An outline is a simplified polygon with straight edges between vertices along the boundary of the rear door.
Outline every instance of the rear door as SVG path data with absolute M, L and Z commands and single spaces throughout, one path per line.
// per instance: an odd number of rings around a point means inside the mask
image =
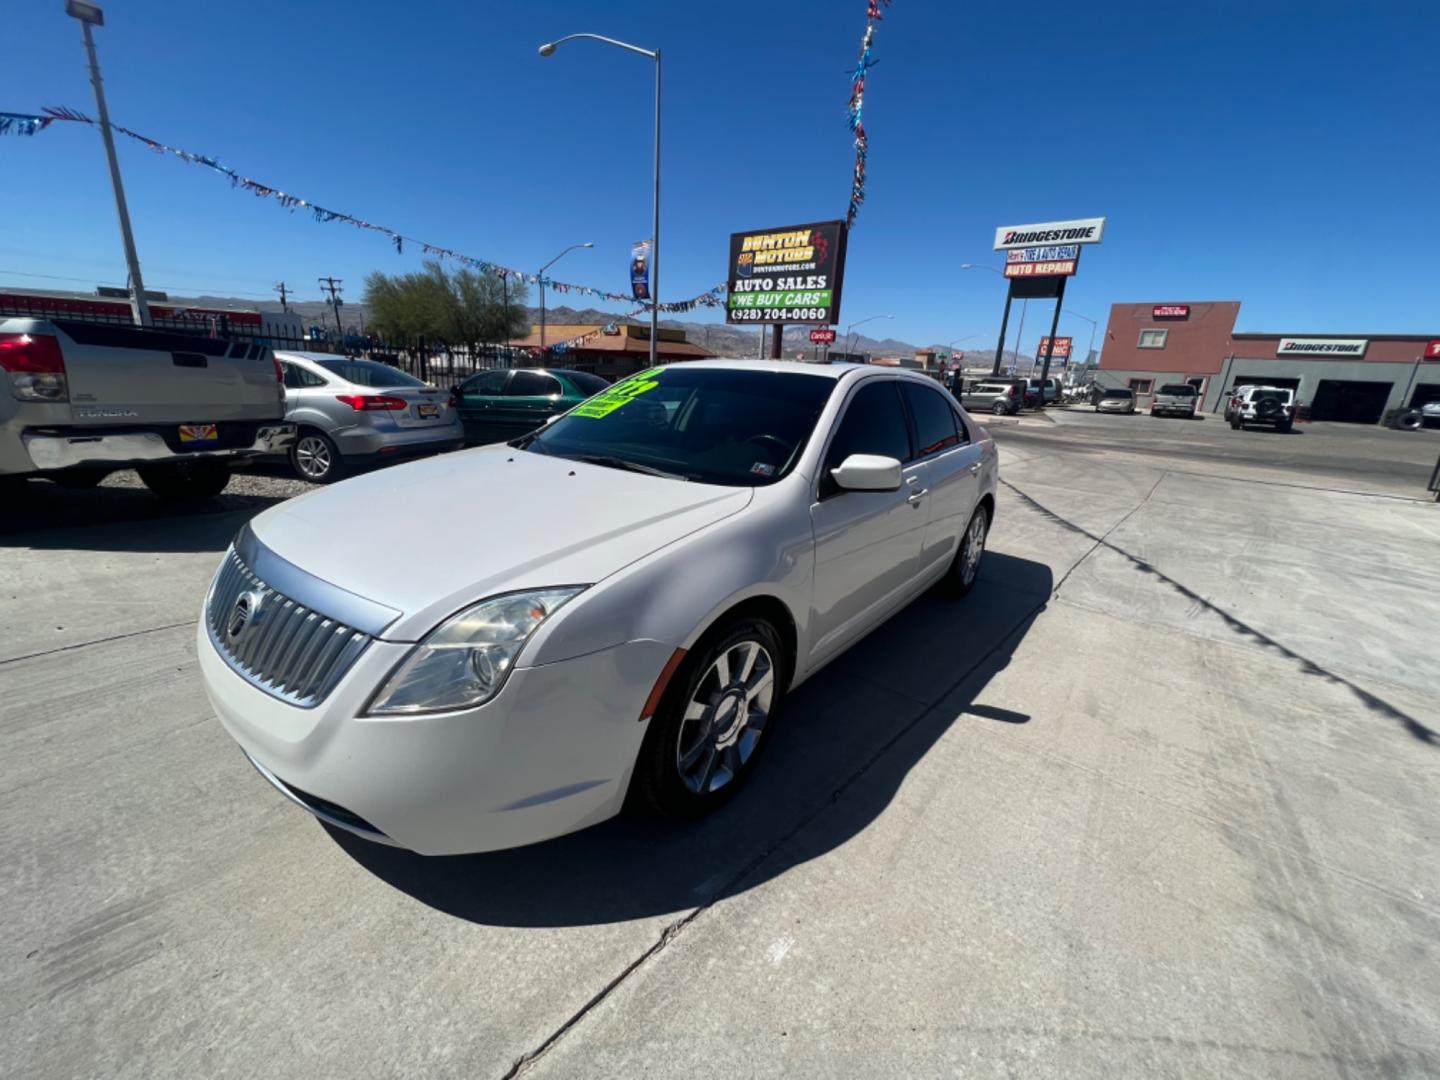
M 918 574 L 926 578 L 938 577 L 950 564 L 979 497 L 979 475 L 981 467 L 981 448 L 970 441 L 964 425 L 945 395 L 925 384 L 904 380 L 899 385 L 910 416 L 914 438 L 914 461 L 925 463 L 929 508 L 919 560 Z
M 466 380 L 457 389 L 458 406 L 467 444 L 476 445 L 501 441 L 504 437 L 494 409 L 512 373 L 508 368 L 480 373 Z
M 925 462 L 912 461 L 903 468 L 900 490 L 892 492 L 839 491 L 829 473 L 854 453 L 879 454 L 905 462 L 912 457 L 908 425 L 895 378 L 870 378 L 853 390 L 825 453 L 817 499 L 811 508 L 815 547 L 815 568 L 811 618 L 813 661 L 823 661 L 872 628 L 906 598 L 915 584 L 928 515 Z
M 561 385 L 558 379 L 547 372 L 518 368 L 513 373 L 503 392 L 492 407 L 492 416 L 497 427 L 502 433 L 499 437 L 502 441 L 517 438 L 543 425 L 548 418 L 563 410 Z
M 65 321 L 55 324 L 65 363 L 74 422 L 80 426 L 200 424 L 228 421 L 279 421 L 284 415 L 284 396 L 269 347 L 140 328 Z

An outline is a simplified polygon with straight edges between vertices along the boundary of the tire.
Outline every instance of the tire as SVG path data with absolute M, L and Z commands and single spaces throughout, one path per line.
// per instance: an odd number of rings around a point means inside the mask
M 300 479 L 319 484 L 329 484 L 341 478 L 344 471 L 343 460 L 336 445 L 327 435 L 313 428 L 306 428 L 298 432 L 289 452 L 289 458 L 292 469 Z
M 137 469 L 142 482 L 156 495 L 170 501 L 184 503 L 198 503 L 219 495 L 229 483 L 231 472 L 229 465 L 221 461 L 200 458 L 192 460 L 144 466 Z
M 1255 404 L 1255 413 L 1257 418 L 1265 420 L 1271 420 L 1280 415 L 1282 408 L 1279 402 L 1272 398 L 1265 398 Z
M 966 595 L 971 591 L 978 580 L 978 572 L 983 556 L 990 523 L 990 515 L 983 506 L 976 508 L 962 536 L 952 563 L 941 583 L 943 591 L 950 596 L 957 599 Z
M 1277 433 L 1287 433 L 1291 431 L 1293 426 L 1293 422 L 1289 420 L 1280 420 L 1275 423 L 1274 428 Z
M 95 488 L 109 475 L 108 471 L 99 469 L 70 469 L 51 475 L 49 478 L 60 487 L 70 490 L 81 490 Z
M 789 680 L 789 658 L 776 628 L 763 619 L 742 615 L 719 624 L 701 638 L 670 682 L 643 741 L 634 775 L 632 794 L 640 809 L 668 820 L 690 820 L 710 813 L 732 797 L 748 778 L 771 735 Z M 740 677 L 748 661 L 749 677 Z M 721 674 L 728 673 L 730 680 L 722 685 Z
M 994 415 L 999 416 L 1003 416 L 1009 414 L 1009 409 L 1004 401 L 997 400 L 992 406 L 991 410 Z
M 1232 414 L 1229 419 L 1230 426 L 1234 430 L 1241 430 L 1243 422 L 1238 414 Z
M 1424 415 L 1418 411 L 1410 411 L 1399 416 L 1395 422 L 1395 427 L 1400 430 L 1411 431 L 1421 430 L 1424 424 Z

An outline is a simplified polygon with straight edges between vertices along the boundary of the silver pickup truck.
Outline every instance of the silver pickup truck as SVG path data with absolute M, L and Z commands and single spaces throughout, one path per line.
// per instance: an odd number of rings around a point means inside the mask
M 250 456 L 285 452 L 296 429 L 284 421 L 284 392 L 275 358 L 268 347 L 151 329 L 64 320 L 0 318 L 0 480 L 40 476 L 69 487 L 92 487 L 116 469 L 136 468 L 145 485 L 161 497 L 192 502 L 219 494 L 229 481 L 231 463 Z

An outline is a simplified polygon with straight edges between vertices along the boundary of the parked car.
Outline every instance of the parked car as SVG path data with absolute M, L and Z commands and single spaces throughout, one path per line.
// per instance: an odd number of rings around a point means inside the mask
M 933 585 L 963 596 L 975 586 L 995 508 L 999 458 L 991 438 L 924 374 L 867 367 L 731 360 L 646 369 L 512 444 L 404 464 L 277 505 L 246 524 L 217 570 L 198 628 L 199 661 L 206 690 L 220 720 L 267 781 L 291 801 L 339 829 L 430 855 L 499 849 L 557 836 L 611 817 L 628 798 L 666 817 L 689 818 L 716 808 L 752 773 L 788 693 Z
M 1023 380 L 977 380 L 967 387 L 959 398 L 967 410 L 989 412 L 995 415 L 1012 415 L 1020 411 L 1022 398 L 1021 391 Z
M 1095 400 L 1095 411 L 1100 412 L 1107 412 L 1134 413 L 1136 409 L 1134 392 L 1127 388 L 1112 387 L 1100 390 Z
M 298 476 L 316 483 L 329 483 L 366 464 L 460 448 L 465 444 L 457 409 L 446 393 L 385 363 L 324 353 L 278 352 L 286 393 L 286 418 L 298 426 L 288 459 Z
M 1394 426 L 1400 429 L 1409 431 L 1420 430 L 1428 424 L 1435 423 L 1440 423 L 1440 400 L 1424 404 L 1418 408 L 1412 409 L 1400 414 L 1394 421 Z
M 1150 410 L 1151 416 L 1166 415 L 1177 415 L 1195 418 L 1199 391 L 1191 384 L 1166 384 L 1160 386 L 1152 399 Z
M 147 488 L 168 500 L 197 501 L 219 494 L 229 482 L 232 465 L 242 459 L 286 450 L 296 430 L 284 421 L 284 401 L 277 363 L 268 347 L 145 328 L 67 320 L 4 318 L 0 320 L 0 370 L 8 392 L 0 391 L 0 479 L 46 478 L 71 489 L 94 487 L 112 472 L 134 467 Z
M 1285 432 L 1292 429 L 1295 410 L 1294 395 L 1291 389 L 1283 387 L 1259 386 L 1245 386 L 1240 388 L 1228 399 L 1225 414 L 1232 428 L 1239 430 L 1250 424 L 1262 424 L 1272 426 L 1276 431 Z
M 454 388 L 467 443 L 471 445 L 486 444 L 514 439 L 545 424 L 551 417 L 561 415 L 591 396 L 609 387 L 609 382 L 594 374 L 564 369 L 522 369 L 486 371 L 471 377 Z
M 1039 398 L 1041 394 L 1041 388 L 1043 383 L 1043 400 L 1047 404 L 1060 398 L 1063 388 L 1060 379 L 1053 377 L 1047 377 L 1043 379 L 1036 377 L 1026 379 L 1027 391 Z

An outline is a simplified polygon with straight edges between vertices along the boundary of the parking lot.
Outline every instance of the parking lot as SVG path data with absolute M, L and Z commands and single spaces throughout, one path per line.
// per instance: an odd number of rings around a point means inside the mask
M 117 477 L 95 492 L 38 489 L 0 535 L 0 855 L 2 1074 L 18 1076 L 524 1076 L 1415 1077 L 1440 1073 L 1440 654 L 1440 510 L 1424 492 L 1440 436 L 1303 424 L 1292 433 L 1234 432 L 1213 416 L 1190 421 L 1066 412 L 996 428 L 1004 465 L 1000 507 L 979 587 L 961 603 L 925 597 L 797 691 L 755 782 L 717 815 L 685 828 L 625 818 L 531 849 L 430 861 L 330 832 L 273 793 L 212 718 L 195 670 L 194 623 L 210 573 L 240 523 L 303 485 L 261 473 L 203 512 L 174 510 Z

